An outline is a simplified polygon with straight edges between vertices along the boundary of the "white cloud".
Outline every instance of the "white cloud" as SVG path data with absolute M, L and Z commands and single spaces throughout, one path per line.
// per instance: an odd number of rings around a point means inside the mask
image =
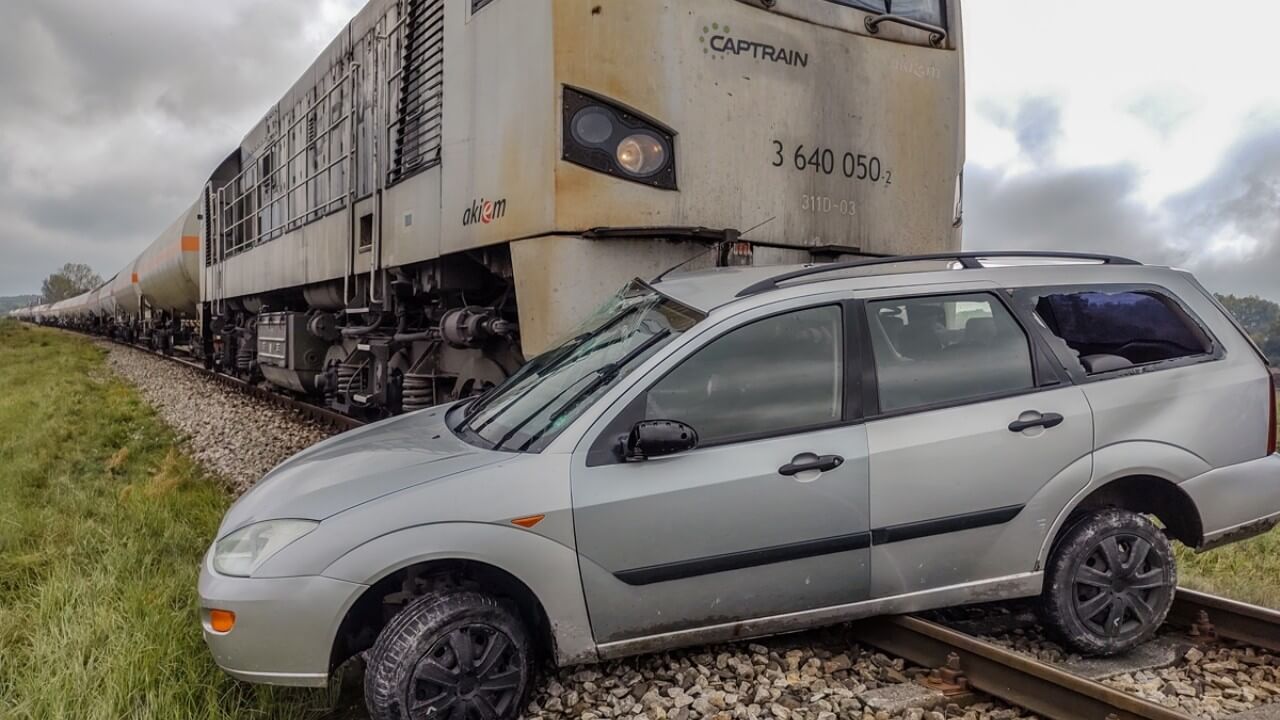
M 203 179 L 233 149 L 266 109 L 289 88 L 361 6 L 362 0 L 285 1 L 231 0 L 215 3 L 133 0 L 94 3 L 81 0 L 3 0 L 0 9 L 0 153 L 0 296 L 37 291 L 44 276 L 67 261 L 86 262 L 107 278 L 148 243 L 198 196 Z
M 1190 1 L 1129 0 L 1125 2 L 1025 0 L 970 0 L 964 5 L 969 109 L 968 156 L 972 177 L 998 184 L 977 189 L 978 199 L 971 205 L 965 241 L 979 247 L 1017 242 L 1000 234 L 1018 212 L 1005 192 L 1026 193 L 1009 182 L 1020 177 L 1036 189 L 1042 222 L 1062 227 L 1041 232 L 1072 249 L 1106 250 L 1098 237 L 1079 232 L 1085 226 L 1153 261 L 1180 260 L 1206 275 L 1206 280 L 1224 291 L 1262 293 L 1280 300 L 1280 238 L 1274 226 L 1234 217 L 1223 208 L 1237 207 L 1250 190 L 1231 180 L 1233 162 L 1257 184 L 1280 178 L 1280 159 L 1269 156 L 1270 137 L 1280 134 L 1280 85 L 1266 82 L 1266 69 L 1274 64 L 1274 28 L 1280 25 L 1280 4 L 1264 0 L 1232 3 L 1223 8 Z M 1127 182 L 1109 188 L 1114 195 L 1094 195 L 1095 217 L 1082 218 L 1068 197 L 1055 197 L 1060 181 L 1080 193 L 1078 171 L 1098 171 L 1100 179 L 1119 177 L 1105 171 L 1121 168 Z M 1058 109 L 1055 116 L 1040 119 L 1056 123 L 1052 150 L 1028 146 L 1018 122 L 1034 104 L 1047 100 Z M 1129 224 L 1101 230 L 1098 217 Z M 1270 273 L 1258 269 L 1271 262 Z

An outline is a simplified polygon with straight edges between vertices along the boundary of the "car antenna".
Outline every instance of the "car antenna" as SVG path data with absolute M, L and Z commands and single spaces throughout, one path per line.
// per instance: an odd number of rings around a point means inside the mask
M 654 278 L 651 282 L 656 283 L 660 282 L 669 274 L 712 252 L 717 252 L 723 247 L 733 243 L 741 241 L 743 236 L 755 231 L 777 219 L 773 216 L 744 232 L 740 232 L 734 229 L 725 229 L 723 233 L 724 237 L 705 250 L 667 269 Z

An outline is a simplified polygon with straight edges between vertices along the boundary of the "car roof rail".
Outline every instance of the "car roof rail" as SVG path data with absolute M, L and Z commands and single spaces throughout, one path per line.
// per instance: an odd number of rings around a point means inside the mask
M 904 263 L 932 261 L 953 261 L 959 263 L 962 269 L 984 269 L 981 259 L 1012 258 L 1027 258 L 1053 260 L 1078 260 L 1110 265 L 1142 265 L 1137 261 L 1123 257 L 1103 254 L 1039 251 L 979 251 L 973 252 L 875 257 L 845 262 L 816 265 L 780 274 L 752 284 L 738 293 L 735 297 L 742 298 L 777 289 L 781 283 L 813 276 L 857 268 Z

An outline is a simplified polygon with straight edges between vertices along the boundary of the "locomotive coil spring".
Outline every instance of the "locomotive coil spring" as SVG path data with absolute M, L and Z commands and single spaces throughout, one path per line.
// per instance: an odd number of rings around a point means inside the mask
M 338 383 L 337 392 L 342 394 L 349 403 L 353 395 L 364 392 L 363 371 L 368 363 L 361 363 L 343 363 L 338 366 L 337 373 Z
M 404 376 L 403 383 L 402 405 L 404 412 L 411 412 L 428 408 L 436 404 L 435 376 L 431 374 L 408 373 Z

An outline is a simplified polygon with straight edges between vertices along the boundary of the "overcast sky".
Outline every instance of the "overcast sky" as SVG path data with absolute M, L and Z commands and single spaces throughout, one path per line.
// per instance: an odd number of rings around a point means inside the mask
M 1194 269 L 1213 290 L 1280 298 L 1280 85 L 1265 80 L 1274 60 L 1273 28 L 1280 27 L 1280 3 L 1270 0 L 1231 2 L 1229 18 L 1188 0 L 968 0 L 965 10 L 969 94 L 966 243 L 971 248 L 1045 248 L 1107 251 Z M 214 4 L 165 0 L 0 0 L 0 295 L 37 292 L 43 277 L 66 261 L 87 262 L 106 278 L 116 271 L 197 197 L 203 179 L 357 10 L 362 0 L 223 0 Z

